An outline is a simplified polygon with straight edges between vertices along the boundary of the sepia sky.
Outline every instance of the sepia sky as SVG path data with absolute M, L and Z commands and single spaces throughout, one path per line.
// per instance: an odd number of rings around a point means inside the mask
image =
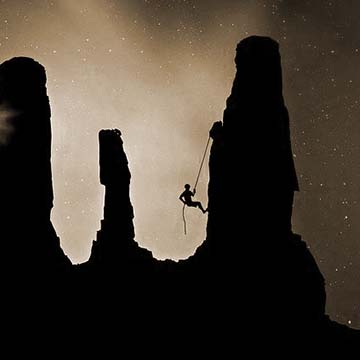
M 354 0 L 315 1 L 147 0 L 73 0 L 49 1 L 0 0 L 0 52 L 2 61 L 14 56 L 31 56 L 46 67 L 52 112 L 53 145 L 52 152 L 55 201 L 52 218 L 65 252 L 75 263 L 86 261 L 100 225 L 104 191 L 99 181 L 97 132 L 103 128 L 116 127 L 121 130 L 132 173 L 131 195 L 135 211 L 136 239 L 140 245 L 150 249 L 157 258 L 187 258 L 205 238 L 206 217 L 197 209 L 187 209 L 188 235 L 184 236 L 179 195 L 185 183 L 194 184 L 211 125 L 221 117 L 235 72 L 234 59 L 236 44 L 244 37 L 254 34 L 271 36 L 280 43 L 284 77 L 284 95 L 290 114 L 293 148 L 301 189 L 295 200 L 294 230 L 302 235 L 316 259 L 327 281 L 328 311 L 335 320 L 360 328 L 360 37 L 360 3 Z M 197 198 L 206 205 L 207 167 L 203 169 L 197 190 Z

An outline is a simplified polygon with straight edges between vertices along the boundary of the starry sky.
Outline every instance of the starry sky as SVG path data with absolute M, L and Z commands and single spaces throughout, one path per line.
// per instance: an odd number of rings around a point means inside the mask
M 122 132 L 132 174 L 131 196 L 135 210 L 136 239 L 140 245 L 150 249 L 157 258 L 187 258 L 205 238 L 206 217 L 196 208 L 187 211 L 188 235 L 184 236 L 179 195 L 185 183 L 194 184 L 211 124 L 221 118 L 235 73 L 234 58 L 236 45 L 242 38 L 253 34 L 270 36 L 279 41 L 282 58 L 285 100 L 290 113 L 293 148 L 301 190 L 296 196 L 293 223 L 295 231 L 301 234 L 313 253 L 326 279 L 328 299 L 328 311 L 333 319 L 360 328 L 360 55 L 360 2 L 353 0 L 316 1 L 204 0 L 69 0 L 53 1 L 0 0 L 0 61 L 19 55 L 33 57 L 46 67 L 52 112 L 53 144 L 53 168 L 55 203 L 52 218 L 65 252 L 75 263 L 86 261 L 102 215 L 104 189 L 99 184 L 97 132 L 102 128 L 119 127 Z M 203 169 L 197 189 L 197 198 L 206 205 L 207 167 Z

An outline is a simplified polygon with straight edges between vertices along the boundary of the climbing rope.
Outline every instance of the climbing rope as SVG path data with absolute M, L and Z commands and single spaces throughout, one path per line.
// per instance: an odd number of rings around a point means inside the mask
M 200 166 L 199 170 L 195 183 L 194 187 L 194 191 L 196 191 L 196 189 L 199 179 L 202 169 L 206 155 L 210 141 L 210 136 L 209 136 L 207 141 L 205 149 L 202 160 Z
M 185 206 L 186 206 L 184 203 L 182 211 L 183 218 L 184 228 L 184 232 L 185 236 L 187 234 L 186 229 L 187 224 L 186 226 L 185 210 Z
M 208 148 L 210 143 L 210 135 L 207 141 L 205 149 L 200 166 L 195 183 L 194 190 L 195 193 L 196 191 L 196 189 L 199 179 L 203 166 Z M 184 203 L 182 211 L 184 228 L 184 233 L 186 236 L 187 232 L 186 230 L 187 228 L 185 213 L 185 207 L 186 205 Z

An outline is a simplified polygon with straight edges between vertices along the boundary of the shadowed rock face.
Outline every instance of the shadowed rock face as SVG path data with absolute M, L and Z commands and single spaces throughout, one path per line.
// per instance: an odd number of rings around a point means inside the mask
M 300 236 L 291 232 L 291 220 L 293 192 L 299 190 L 292 156 L 288 113 L 282 95 L 281 70 L 278 44 L 269 38 L 255 37 L 246 39 L 238 45 L 236 58 L 237 72 L 224 115 L 224 121 L 215 123 L 210 132 L 213 142 L 210 158 L 209 205 L 209 217 L 206 240 L 188 260 L 177 262 L 160 262 L 150 257 L 147 251 L 138 247 L 135 242 L 132 222 L 133 212 L 129 197 L 130 174 L 119 130 L 108 130 L 100 132 L 100 181 L 106 188 L 104 215 L 102 226 L 94 243 L 88 269 L 96 275 L 103 274 L 102 282 L 121 278 L 124 291 L 122 300 L 135 305 L 138 299 L 146 298 L 146 304 L 141 302 L 141 308 L 146 309 L 142 316 L 148 318 L 153 311 L 155 318 L 173 329 L 168 322 L 171 317 L 177 324 L 190 322 L 193 331 L 204 332 L 211 337 L 215 333 L 220 337 L 231 339 L 234 333 L 229 324 L 240 325 L 250 332 L 244 339 L 253 338 L 251 331 L 265 324 L 281 337 L 288 333 L 299 334 L 304 331 L 308 337 L 336 336 L 347 331 L 343 328 L 337 328 L 325 315 L 325 293 L 324 280 L 314 259 Z M 267 333 L 254 335 L 260 339 L 271 335 Z M 215 328 L 221 328 L 222 334 L 216 332 Z M 262 86 L 262 92 L 256 90 Z
M 294 192 L 299 190 L 291 147 L 289 116 L 282 93 L 281 65 L 278 44 L 270 38 L 254 36 L 243 40 L 238 45 L 235 59 L 236 73 L 230 96 L 227 100 L 223 121 L 215 123 L 210 131 L 213 142 L 210 156 L 209 207 L 209 218 L 207 230 L 207 241 L 197 250 L 199 255 L 210 252 L 213 256 L 212 266 L 222 279 L 219 288 L 225 296 L 224 311 L 250 329 L 256 324 L 267 324 L 276 333 L 284 335 L 290 330 L 298 335 L 302 331 L 310 337 L 314 335 L 321 337 L 324 333 L 336 335 L 336 328 L 325 315 L 325 305 L 326 299 L 324 279 L 305 242 L 291 231 L 291 218 Z M 213 251 L 205 251 L 206 246 Z M 345 329 L 340 327 L 339 332 Z
M 12 129 L 12 134 L 8 141 L 8 146 L 0 148 L 1 153 L 2 183 L 6 190 L 2 193 L 9 196 L 9 203 L 17 210 L 27 208 L 32 208 L 37 205 L 36 213 L 43 212 L 43 216 L 48 217 L 53 204 L 53 196 L 51 166 L 51 139 L 50 106 L 46 91 L 46 77 L 45 70 L 40 64 L 29 58 L 14 58 L 0 65 L 0 106 L 10 115 L 4 119 Z
M 123 267 L 127 264 L 132 267 L 134 262 L 128 260 L 135 258 L 137 254 L 139 257 L 141 252 L 134 240 L 133 210 L 129 195 L 131 175 L 128 166 L 128 161 L 123 148 L 123 142 L 121 138 L 121 132 L 117 129 L 112 130 L 101 130 L 99 134 L 99 152 L 100 180 L 101 184 L 105 186 L 104 218 L 101 223 L 101 229 L 97 235 L 97 241 L 94 241 L 89 262 L 90 264 L 99 265 L 107 267 Z M 151 258 L 151 254 L 146 249 L 141 250 Z
M 230 96 L 228 97 L 223 122 L 223 130 L 226 143 L 226 161 L 229 165 L 228 181 L 227 187 L 231 191 L 226 195 L 232 198 L 237 210 L 242 213 L 243 224 L 248 228 L 259 228 L 258 223 L 262 224 L 261 228 L 267 231 L 275 231 L 287 233 L 291 230 L 291 214 L 294 191 L 299 190 L 298 185 L 291 146 L 289 117 L 282 93 L 282 80 L 280 56 L 278 44 L 270 38 L 254 36 L 245 39 L 238 44 L 235 60 L 236 66 L 236 73 Z M 237 212 L 228 215 L 230 217 Z
M 227 101 L 223 122 L 216 122 L 210 131 L 213 142 L 210 155 L 209 206 L 207 238 L 191 258 L 177 262 L 155 260 L 148 250 L 140 248 L 134 240 L 133 211 L 129 195 L 131 177 L 120 131 L 116 129 L 99 131 L 100 182 L 105 186 L 104 216 L 88 262 L 77 266 L 68 274 L 69 262 L 62 252 L 50 221 L 52 198 L 50 155 L 51 136 L 49 103 L 46 94 L 44 69 L 31 59 L 15 59 L 0 66 L 0 105 L 6 109 L 3 114 L 12 113 L 13 130 L 7 132 L 7 145 L 1 148 L 1 166 L 7 170 L 0 189 L 6 201 L 1 205 L 8 221 L 2 238 L 13 240 L 4 250 L 22 254 L 24 263 L 30 268 L 38 268 L 43 275 L 48 269 L 57 270 L 57 276 L 69 275 L 66 284 L 52 301 L 63 306 L 70 295 L 72 301 L 65 310 L 76 316 L 90 317 L 92 322 L 106 325 L 110 319 L 127 330 L 131 326 L 146 328 L 148 338 L 157 339 L 183 338 L 185 328 L 187 338 L 198 339 L 199 334 L 207 338 L 206 348 L 237 350 L 251 340 L 262 344 L 270 337 L 284 340 L 288 334 L 302 347 L 304 338 L 324 341 L 355 338 L 355 333 L 330 321 L 325 314 L 325 293 L 324 280 L 314 259 L 300 236 L 291 232 L 291 219 L 293 192 L 299 190 L 292 156 L 288 113 L 282 95 L 281 68 L 278 44 L 269 38 L 251 37 L 241 41 L 237 48 L 236 61 L 237 70 L 231 93 Z M 32 79 L 33 86 L 27 83 L 19 97 L 13 87 L 25 79 Z M 26 185 L 20 176 L 25 170 L 29 175 Z M 154 322 L 161 324 L 154 335 Z M 33 102 L 23 95 L 33 94 Z M 38 204 L 35 211 L 34 202 L 37 198 Z M 28 139 L 26 134 L 32 134 L 32 140 Z
M 262 102 L 271 105 L 282 100 L 282 78 L 281 63 L 278 43 L 270 38 L 258 36 L 253 36 L 245 39 L 240 42 L 237 47 L 235 60 L 237 73 L 233 84 L 232 95 L 235 95 L 234 104 L 239 104 L 239 97 L 245 101 L 248 100 L 252 102 L 256 99 L 261 99 Z M 233 98 L 231 96 L 228 100 L 228 107 Z
M 325 316 L 325 295 L 324 280 L 313 258 L 299 236 L 291 232 L 291 220 L 294 191 L 299 190 L 291 147 L 289 118 L 282 94 L 281 64 L 278 45 L 274 40 L 264 37 L 251 37 L 239 42 L 235 58 L 236 73 L 230 96 L 227 100 L 223 121 L 215 123 L 210 132 L 213 142 L 210 156 L 209 217 L 207 232 L 209 247 L 215 248 L 213 264 L 229 283 L 225 290 L 234 303 L 232 309 L 247 308 L 246 314 L 235 312 L 241 321 L 259 323 L 276 323 L 281 328 L 313 326 Z
M 14 272 L 26 268 L 30 273 L 32 268 L 38 267 L 42 270 L 61 267 L 71 264 L 61 250 L 59 241 L 50 221 L 50 214 L 53 204 L 53 195 L 51 165 L 51 140 L 50 107 L 46 89 L 46 77 L 45 70 L 40 64 L 29 58 L 21 57 L 9 60 L 0 65 L 0 110 L 2 114 L 1 121 L 5 139 L 0 147 L 0 166 L 1 170 L 0 185 L 1 200 L 0 207 L 1 216 L 2 246 L 3 251 L 7 253 L 9 265 Z

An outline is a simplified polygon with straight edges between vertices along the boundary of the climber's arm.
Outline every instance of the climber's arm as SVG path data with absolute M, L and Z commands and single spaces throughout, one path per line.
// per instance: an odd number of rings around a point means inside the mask
M 183 193 L 179 196 L 179 200 L 183 203 L 185 204 L 184 195 L 184 193 Z

